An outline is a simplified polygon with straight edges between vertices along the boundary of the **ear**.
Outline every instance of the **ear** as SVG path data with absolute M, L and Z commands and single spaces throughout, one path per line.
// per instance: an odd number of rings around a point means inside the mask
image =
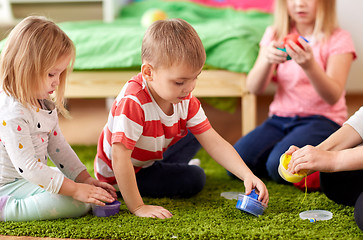
M 141 67 L 141 71 L 143 76 L 146 81 L 152 81 L 153 79 L 153 67 L 148 63 L 143 63 Z

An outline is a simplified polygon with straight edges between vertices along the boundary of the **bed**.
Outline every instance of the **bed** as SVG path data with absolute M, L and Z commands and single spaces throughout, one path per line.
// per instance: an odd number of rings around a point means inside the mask
M 192 94 L 198 97 L 241 97 L 242 117 L 242 135 L 246 134 L 256 126 L 256 101 L 255 96 L 246 91 L 245 84 L 246 73 L 250 72 L 258 53 L 258 44 L 266 26 L 270 24 L 272 19 L 270 14 L 261 11 L 238 9 L 225 5 L 221 7 L 208 5 L 202 3 L 207 1 L 219 3 L 215 0 L 181 1 L 146 0 L 127 4 L 122 9 L 118 17 L 113 22 L 95 21 L 83 21 L 65 22 L 58 24 L 75 43 L 77 54 L 73 72 L 68 80 L 66 92 L 66 98 L 114 98 L 126 82 L 139 71 L 141 63 L 141 43 L 146 27 L 141 24 L 141 17 L 148 9 L 157 8 L 166 12 L 169 18 L 182 18 L 190 23 L 197 31 L 202 41 L 206 51 L 207 57 L 205 68 L 198 78 L 197 85 Z

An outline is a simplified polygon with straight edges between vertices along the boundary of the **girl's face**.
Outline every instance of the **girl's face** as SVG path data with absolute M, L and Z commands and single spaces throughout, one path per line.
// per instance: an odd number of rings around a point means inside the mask
M 164 68 L 165 67 L 160 67 L 157 69 L 152 70 L 152 80 L 147 82 L 151 93 L 155 100 L 158 104 L 164 111 L 163 106 L 167 106 L 171 104 L 175 104 L 180 102 L 188 96 L 192 92 L 195 87 L 198 75 L 200 74 L 202 69 L 195 70 L 191 70 L 190 67 L 184 64 L 175 64 L 170 67 Z
M 291 18 L 296 24 L 297 26 L 302 25 L 309 25 L 313 26 L 315 23 L 317 7 L 317 4 L 318 0 L 287 0 L 287 5 L 288 13 Z
M 45 85 L 39 93 L 38 95 L 38 99 L 47 99 L 51 93 L 52 94 L 55 91 L 60 82 L 60 76 L 67 68 L 70 63 L 71 57 L 72 56 L 68 55 L 62 57 L 56 62 L 54 66 L 51 67 L 47 74 L 46 84 Z

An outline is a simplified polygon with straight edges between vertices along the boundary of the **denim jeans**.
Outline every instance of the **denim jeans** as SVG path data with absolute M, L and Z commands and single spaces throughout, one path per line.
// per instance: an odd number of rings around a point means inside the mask
M 164 159 L 156 162 L 151 166 L 140 170 L 136 175 L 137 183 L 141 196 L 156 197 L 190 197 L 200 192 L 203 188 L 205 184 L 206 176 L 203 169 L 198 166 L 192 165 L 188 165 L 188 163 L 201 148 L 200 144 L 194 136 L 189 131 L 187 135 L 165 151 L 163 155 Z
M 279 117 L 274 115 L 268 119 L 262 124 L 245 136 L 238 140 L 234 146 L 237 151 L 250 169 L 259 177 L 270 177 L 275 181 L 281 183 L 286 182 L 279 176 L 278 169 L 280 156 L 292 145 L 299 147 L 302 147 L 306 145 L 317 145 L 341 127 L 338 124 L 322 116 L 317 115 L 306 117 Z

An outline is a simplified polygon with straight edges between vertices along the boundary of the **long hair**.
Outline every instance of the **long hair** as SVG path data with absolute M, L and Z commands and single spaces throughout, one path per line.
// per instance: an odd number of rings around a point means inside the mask
M 72 70 L 75 57 L 75 48 L 73 43 L 67 35 L 53 22 L 43 17 L 31 16 L 24 19 L 18 24 L 14 28 L 10 33 L 1 54 L 0 73 L 0 80 L 2 83 L 2 87 L 5 93 L 13 97 L 26 107 L 37 106 L 37 95 L 44 87 L 49 71 L 62 56 L 71 56 L 71 64 L 67 68 L 60 76 L 60 82 L 55 92 L 56 93 L 54 101 L 57 108 L 63 114 L 68 114 L 64 107 L 64 94 L 67 74 Z
M 333 34 L 334 30 L 338 27 L 338 23 L 336 13 L 336 0 L 317 0 L 317 9 L 315 23 L 313 32 L 313 36 L 319 41 L 325 41 Z M 275 40 L 281 40 L 289 33 L 295 24 L 289 16 L 288 13 L 286 0 L 275 0 L 274 24 L 273 25 L 275 32 Z
M 187 22 L 181 19 L 169 19 L 167 20 L 160 20 L 155 22 L 149 27 L 144 36 L 142 44 L 142 60 L 150 62 L 156 68 L 159 66 L 170 67 L 171 65 L 180 63 L 187 64 L 194 69 L 200 69 L 204 65 L 206 58 L 206 54 L 202 42 L 194 28 Z

